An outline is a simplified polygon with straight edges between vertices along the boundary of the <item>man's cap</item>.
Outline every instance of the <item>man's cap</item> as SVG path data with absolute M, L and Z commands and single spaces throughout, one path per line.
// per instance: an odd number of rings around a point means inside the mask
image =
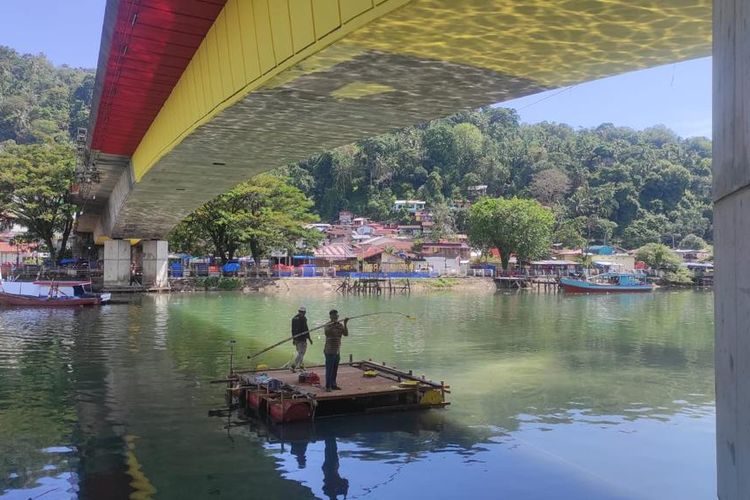
M 306 308 L 304 306 L 300 306 L 298 310 L 300 312 L 306 312 Z
M 329 311 L 329 315 L 339 314 L 337 313 L 339 312 L 335 309 L 333 309 Z

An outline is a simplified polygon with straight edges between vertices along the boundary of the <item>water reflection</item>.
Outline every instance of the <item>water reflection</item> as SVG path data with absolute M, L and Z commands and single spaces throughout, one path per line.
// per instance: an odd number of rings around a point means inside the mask
M 228 429 L 224 420 L 206 417 L 208 410 L 223 405 L 223 389 L 206 381 L 224 376 L 229 363 L 228 341 L 235 338 L 237 360 L 287 336 L 288 318 L 299 305 L 299 297 L 244 296 L 239 294 L 144 297 L 133 304 L 61 311 L 0 310 L 0 495 L 27 499 L 54 487 L 54 497 L 117 498 L 138 494 L 141 498 L 244 497 L 261 494 L 269 498 L 399 498 L 405 496 L 547 498 L 552 490 L 557 498 L 702 498 L 714 494 L 712 295 L 683 292 L 635 296 L 571 297 L 560 295 L 503 295 L 469 296 L 453 293 L 387 298 L 324 296 L 305 299 L 312 326 L 325 321 L 333 305 L 349 316 L 390 309 L 419 316 L 408 324 L 392 314 L 354 323 L 342 353 L 387 362 L 448 381 L 452 388 L 449 410 L 322 421 L 314 425 L 265 429 L 233 417 Z M 287 362 L 292 351 L 279 348 L 261 359 L 275 367 Z M 316 337 L 305 361 L 321 363 L 323 342 Z

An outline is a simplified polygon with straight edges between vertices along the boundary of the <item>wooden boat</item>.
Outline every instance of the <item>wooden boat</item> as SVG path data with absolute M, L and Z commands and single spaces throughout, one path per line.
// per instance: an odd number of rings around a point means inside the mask
M 648 292 L 654 290 L 654 285 L 645 282 L 635 274 L 619 273 L 604 273 L 588 280 L 584 279 L 577 279 L 564 277 L 560 279 L 559 285 L 565 292 L 574 293 L 625 293 Z
M 5 293 L 0 291 L 0 305 L 35 307 L 67 307 L 76 306 L 99 305 L 103 303 L 102 297 L 36 297 Z
M 91 292 L 91 281 L 36 281 L 32 282 L 14 281 L 5 281 L 0 275 L 0 305 L 35 307 L 62 307 L 98 305 L 108 302 L 111 298 L 111 294 L 107 293 L 97 294 Z

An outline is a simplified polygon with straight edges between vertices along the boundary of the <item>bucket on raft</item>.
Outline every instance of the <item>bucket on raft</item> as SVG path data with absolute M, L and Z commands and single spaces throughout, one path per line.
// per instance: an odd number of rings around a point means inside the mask
M 258 409 L 260 405 L 260 394 L 256 391 L 247 390 L 246 393 L 246 400 L 249 406 L 253 408 Z

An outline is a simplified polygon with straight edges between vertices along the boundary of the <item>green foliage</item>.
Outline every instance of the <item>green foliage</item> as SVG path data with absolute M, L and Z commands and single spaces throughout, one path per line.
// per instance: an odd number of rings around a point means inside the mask
M 670 271 L 665 274 L 665 279 L 668 283 L 672 284 L 683 285 L 689 285 L 693 284 L 693 273 L 686 268 L 681 267 L 674 271 Z
M 70 199 L 69 188 L 74 179 L 74 152 L 70 144 L 44 144 L 18 145 L 8 142 L 0 147 L 0 212 L 10 216 L 19 224 L 29 229 L 27 235 L 30 240 L 41 240 L 46 246 L 54 263 L 57 259 L 58 255 L 65 252 L 68 238 L 72 229 L 76 210 Z M 60 235 L 60 252 L 54 247 L 53 241 L 56 235 Z
M 649 243 L 639 248 L 636 254 L 636 259 L 644 262 L 653 269 L 675 271 L 680 268 L 682 261 L 678 255 L 665 245 L 657 243 Z
M 563 247 L 573 249 L 584 248 L 586 245 L 586 240 L 583 236 L 583 225 L 580 219 L 564 220 L 555 231 L 553 235 L 553 242 L 561 244 Z
M 207 203 L 192 213 L 171 232 L 169 237 L 170 247 L 177 251 L 195 254 L 212 254 L 221 258 L 225 261 L 232 260 L 240 250 L 249 250 L 257 262 L 273 248 L 294 249 L 298 240 L 304 240 L 309 246 L 316 246 L 323 236 L 315 229 L 306 229 L 305 224 L 318 220 L 310 211 L 313 203 L 298 189 L 288 184 L 283 178 L 268 174 L 261 174 Z
M 427 280 L 423 280 L 420 284 L 424 284 L 427 288 L 438 289 L 448 289 L 453 287 L 457 285 L 459 281 L 454 278 L 450 278 L 440 277 L 433 279 Z
M 551 211 L 541 206 L 537 201 L 515 198 L 501 199 L 483 198 L 471 207 L 469 219 L 469 238 L 475 246 L 485 249 L 495 247 L 499 249 L 503 268 L 507 270 L 511 253 L 515 253 L 520 260 L 531 259 L 542 256 L 549 250 L 554 217 Z
M 707 247 L 706 241 L 694 234 L 688 234 L 680 241 L 679 248 L 684 249 L 701 250 Z
M 9 47 L 0 46 L 0 143 L 11 140 L 19 144 L 41 143 L 47 141 L 65 142 L 75 134 L 77 127 L 87 127 L 94 82 L 94 70 L 75 69 L 64 66 L 56 69 L 43 55 L 21 55 Z
M 629 248 L 636 248 L 650 242 L 670 242 L 690 233 L 710 241 L 712 237 L 711 170 L 711 142 L 704 138 L 681 139 L 664 127 L 653 127 L 642 131 L 606 124 L 590 129 L 575 130 L 566 125 L 549 123 L 521 126 L 516 111 L 498 108 L 487 108 L 475 111 L 465 111 L 449 117 L 365 140 L 333 151 L 320 154 L 284 169 L 294 184 L 315 201 L 315 211 L 325 220 L 335 220 L 341 209 L 385 221 L 406 221 L 391 209 L 393 199 L 422 198 L 434 208 L 466 197 L 469 185 L 486 184 L 489 197 L 531 197 L 559 213 L 555 231 L 558 240 L 578 245 L 581 239 L 621 244 Z M 466 216 L 453 214 L 458 230 L 465 230 Z M 567 226 L 562 223 L 573 220 L 580 221 Z

